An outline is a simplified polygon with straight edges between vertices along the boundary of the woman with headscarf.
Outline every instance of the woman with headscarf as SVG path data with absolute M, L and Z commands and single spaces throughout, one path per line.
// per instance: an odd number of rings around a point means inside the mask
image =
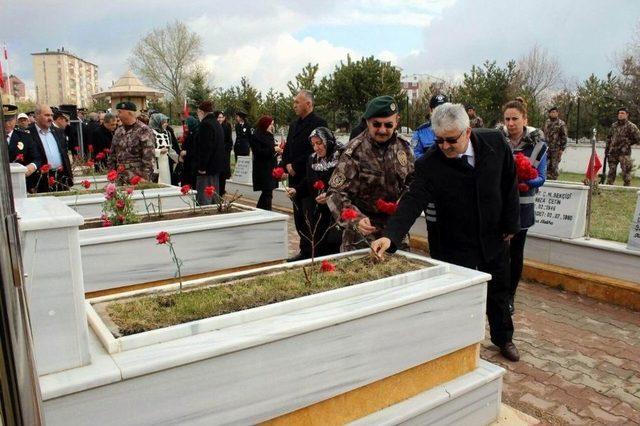
M 272 210 L 272 198 L 273 190 L 279 185 L 271 174 L 277 163 L 277 154 L 281 152 L 280 148 L 276 146 L 274 136 L 274 121 L 273 117 L 267 116 L 263 116 L 258 120 L 255 131 L 251 136 L 250 144 L 252 155 L 252 169 L 253 191 L 262 191 L 256 207 L 261 209 L 268 210 Z
M 185 119 L 187 130 L 186 137 L 184 138 L 180 155 L 183 159 L 183 171 L 181 185 L 189 185 L 194 188 L 196 184 L 196 177 L 195 162 L 193 158 L 199 122 L 196 118 L 190 116 Z
M 154 172 L 158 174 L 158 183 L 171 185 L 171 170 L 169 162 L 169 156 L 176 163 L 178 159 L 178 155 L 172 147 L 172 141 L 170 135 L 166 129 L 168 125 L 168 117 L 160 113 L 155 113 L 150 118 L 149 124 L 153 131 L 156 139 L 155 158 L 155 167 Z
M 314 151 L 307 160 L 307 170 L 305 178 L 296 186 L 288 189 L 290 197 L 301 197 L 313 196 L 316 202 L 310 212 L 309 222 L 312 229 L 308 231 L 312 236 L 314 251 L 314 256 L 321 256 L 340 252 L 341 240 L 341 230 L 337 229 L 330 211 L 326 203 L 327 198 L 326 191 L 329 186 L 329 181 L 342 151 L 330 129 L 323 127 L 318 127 L 310 133 L 309 140 Z

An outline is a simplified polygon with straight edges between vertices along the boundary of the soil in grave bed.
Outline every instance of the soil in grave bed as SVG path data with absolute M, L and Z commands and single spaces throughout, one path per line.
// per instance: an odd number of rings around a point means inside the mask
M 367 255 L 341 258 L 332 261 L 336 267 L 335 272 L 320 272 L 321 263 L 317 261 L 314 266 L 313 285 L 306 284 L 302 267 L 294 268 L 239 280 L 235 280 L 208 287 L 193 289 L 171 294 L 158 294 L 111 302 L 103 308 L 109 317 L 108 321 L 118 329 L 117 335 L 129 335 L 257 307 L 388 277 L 399 274 L 432 266 L 428 263 L 398 255 L 388 255 L 382 263 L 376 261 Z
M 216 205 L 209 207 L 198 207 L 194 210 L 190 208 L 164 212 L 160 215 L 152 213 L 149 215 L 142 213 L 138 215 L 139 221 L 135 223 L 143 223 L 158 222 L 170 220 L 215 215 L 234 213 L 240 212 L 245 210 L 233 206 L 229 209 L 224 211 L 218 211 L 218 207 Z M 78 228 L 81 230 L 99 228 L 103 227 L 102 219 L 92 219 L 90 220 L 86 220 L 84 224 Z
M 28 197 L 55 196 L 53 197 L 71 196 L 93 194 L 103 194 L 106 190 L 103 188 L 99 189 L 93 188 L 87 189 L 81 188 L 83 189 L 65 191 L 49 192 L 44 193 L 28 194 Z M 170 187 L 167 185 L 149 182 L 144 183 L 140 183 L 134 188 L 137 190 L 145 190 L 152 189 L 165 188 Z M 92 186 L 94 186 L 94 182 L 90 181 Z

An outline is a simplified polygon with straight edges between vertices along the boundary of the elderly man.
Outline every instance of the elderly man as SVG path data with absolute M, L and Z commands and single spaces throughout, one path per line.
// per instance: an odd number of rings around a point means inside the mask
M 434 258 L 491 274 L 493 278 L 489 281 L 486 312 L 489 320 L 491 339 L 506 359 L 513 361 L 519 361 L 519 352 L 512 342 L 513 326 L 509 310 L 508 241 L 520 229 L 519 214 L 519 199 L 517 190 L 515 165 L 512 154 L 499 131 L 491 129 L 471 129 L 468 115 L 462 105 L 446 103 L 435 110 L 432 116 L 432 123 L 436 136 L 437 148 L 430 149 L 415 165 L 415 178 L 409 190 L 401 200 L 394 216 L 389 220 L 381 238 L 373 242 L 372 249 L 380 257 L 386 250 L 395 251 L 421 212 L 426 210 L 430 217 L 428 232 L 430 253 Z
M 155 138 L 152 129 L 137 119 L 137 109 L 135 104 L 128 101 L 117 103 L 116 109 L 122 125 L 114 133 L 112 141 L 111 150 L 107 163 L 109 169 L 117 169 L 119 165 L 124 167 L 125 172 L 119 174 L 118 181 L 122 184 L 126 183 L 134 176 L 138 176 L 145 180 L 152 180 L 152 174 L 154 169 L 155 149 Z
M 338 162 L 329 184 L 327 204 L 332 213 L 345 227 L 342 242 L 341 251 L 348 251 L 367 246 L 364 238 L 380 238 L 389 216 L 389 212 L 381 202 L 395 204 L 407 188 L 409 180 L 412 176 L 414 160 L 409 142 L 397 135 L 396 130 L 399 120 L 397 105 L 391 96 L 380 96 L 370 101 L 364 114 L 367 124 L 367 130 L 351 140 Z M 350 208 L 358 214 L 348 222 L 343 221 L 342 211 Z
M 607 185 L 613 185 L 615 181 L 618 163 L 620 165 L 624 186 L 630 186 L 632 177 L 633 165 L 631 146 L 635 144 L 640 144 L 640 131 L 636 125 L 628 120 L 628 112 L 627 108 L 623 107 L 618 109 L 617 114 L 617 121 L 612 124 L 610 132 L 607 138 L 607 160 L 609 169 L 607 177 Z
M 99 169 L 106 166 L 107 162 L 106 156 L 104 159 L 100 159 L 104 154 L 105 149 L 111 150 L 113 136 L 117 127 L 117 117 L 110 113 L 105 113 L 102 124 L 96 129 L 92 135 L 93 148 L 94 152 L 94 158 L 96 158 L 96 168 Z M 103 152 L 103 155 L 99 156 L 97 155 Z
M 41 161 L 39 153 L 33 141 L 29 132 L 19 127 L 15 127 L 16 120 L 17 106 L 4 104 L 3 108 L 5 132 L 7 136 L 8 149 L 9 153 L 9 161 L 25 165 L 27 169 L 25 173 L 27 178 L 27 183 L 32 179 L 28 179 L 41 165 Z M 31 189 L 33 185 L 28 185 L 28 189 Z
M 548 160 L 547 171 L 547 178 L 555 180 L 558 179 L 559 167 L 562 155 L 566 147 L 568 131 L 565 122 L 559 118 L 558 108 L 554 106 L 548 110 L 548 118 L 545 123 L 542 130 L 547 140 L 548 147 L 547 156 Z
M 301 90 L 294 99 L 293 109 L 297 117 L 289 126 L 286 143 L 282 157 L 281 166 L 284 167 L 289 179 L 289 187 L 295 187 L 305 179 L 307 159 L 314 150 L 309 142 L 309 136 L 313 130 L 319 127 L 327 127 L 326 121 L 314 113 L 314 96 L 309 90 Z M 288 260 L 293 261 L 311 258 L 311 245 L 309 237 L 308 213 L 314 202 L 311 196 L 293 199 L 294 219 L 297 232 L 300 236 L 299 253 Z
M 50 107 L 45 105 L 37 105 L 35 110 L 34 123 L 29 126 L 28 130 L 31 135 L 43 165 L 48 165 L 48 168 L 30 176 L 31 182 L 28 181 L 27 185 L 38 192 L 48 192 L 66 190 L 73 186 L 73 177 L 66 139 L 62 133 L 55 130 L 53 126 L 53 113 Z

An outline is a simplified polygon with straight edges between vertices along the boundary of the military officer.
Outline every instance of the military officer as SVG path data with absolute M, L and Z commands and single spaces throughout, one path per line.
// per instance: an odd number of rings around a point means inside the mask
M 25 173 L 26 177 L 29 178 L 41 165 L 41 157 L 33 142 L 29 131 L 16 126 L 16 121 L 17 107 L 13 105 L 3 105 L 3 111 L 5 122 L 5 133 L 7 137 L 9 156 L 9 161 L 25 165 L 27 169 Z M 27 178 L 28 190 L 34 186 Z
M 558 176 L 558 169 L 562 155 L 566 147 L 567 141 L 567 128 L 565 122 L 559 118 L 558 108 L 554 106 L 548 110 L 548 117 L 542 129 L 543 132 L 546 137 L 548 146 L 547 157 L 548 161 L 547 170 L 547 178 L 550 179 L 557 180 Z
M 139 176 L 145 180 L 151 180 L 154 168 L 155 150 L 155 138 L 152 129 L 137 119 L 137 109 L 135 103 L 128 101 L 124 101 L 116 105 L 118 117 L 123 124 L 115 132 L 112 139 L 111 152 L 108 158 L 108 169 L 116 169 L 120 166 L 124 166 L 125 172 L 119 174 L 119 183 L 124 184 L 134 176 Z
M 618 109 L 618 120 L 612 124 L 610 132 L 607 138 L 608 162 L 609 171 L 607 177 L 607 184 L 612 185 L 615 181 L 618 162 L 620 164 L 624 185 L 629 187 L 631 183 L 633 163 L 631 155 L 631 145 L 640 144 L 640 131 L 636 125 L 628 120 L 628 110 L 623 107 Z
M 467 115 L 469 116 L 470 122 L 470 127 L 473 128 L 480 128 L 484 127 L 483 119 L 479 116 L 478 116 L 473 105 L 467 105 L 466 108 Z
M 389 210 L 381 208 L 380 202 L 395 205 L 407 188 L 413 173 L 414 161 L 410 142 L 400 137 L 396 131 L 399 120 L 397 105 L 391 96 L 380 96 L 370 101 L 364 114 L 368 129 L 350 141 L 340 159 L 330 180 L 327 203 L 332 213 L 345 229 L 343 236 L 341 251 L 347 251 L 366 246 L 364 238 L 371 239 L 379 238 L 390 215 Z M 356 219 L 344 220 L 341 212 L 346 209 L 352 209 L 357 215 Z

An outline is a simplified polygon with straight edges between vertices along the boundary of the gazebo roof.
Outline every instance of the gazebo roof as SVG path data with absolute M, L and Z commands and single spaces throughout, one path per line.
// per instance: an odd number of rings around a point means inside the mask
M 92 95 L 97 98 L 107 97 L 122 96 L 159 98 L 163 95 L 162 93 L 146 86 L 129 70 L 112 86 L 112 87 L 102 92 Z

